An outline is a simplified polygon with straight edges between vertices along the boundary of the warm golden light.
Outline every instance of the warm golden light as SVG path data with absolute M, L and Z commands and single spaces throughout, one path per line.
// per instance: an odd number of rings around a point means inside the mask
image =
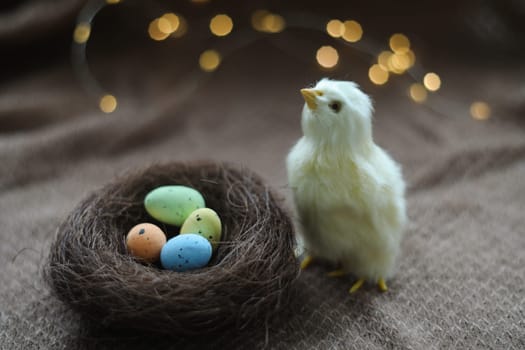
M 439 76 L 435 73 L 431 72 L 425 75 L 423 81 L 425 87 L 430 91 L 438 91 L 441 85 L 441 80 Z
M 201 69 L 207 72 L 211 72 L 217 69 L 221 61 L 221 57 L 219 53 L 217 51 L 213 50 L 206 50 L 200 55 L 199 62 Z
M 256 10 L 252 15 L 251 19 L 252 27 L 256 30 L 261 32 L 272 33 L 279 33 L 285 29 L 286 25 L 285 19 L 281 16 L 276 14 L 271 13 L 266 10 Z
M 381 68 L 386 71 L 390 70 L 389 69 L 389 61 L 392 55 L 393 55 L 392 52 L 388 51 L 382 51 L 378 56 L 378 63 Z
M 212 18 L 209 26 L 212 33 L 217 36 L 225 36 L 229 34 L 232 30 L 233 28 L 233 22 L 231 18 L 227 15 L 223 14 L 219 14 Z
M 160 30 L 159 23 L 159 18 L 157 18 L 150 22 L 148 29 L 148 33 L 150 37 L 154 40 L 159 41 L 166 39 L 169 35 L 169 33 L 164 32 Z M 169 25 L 168 21 L 164 19 L 164 22 L 168 22 L 168 26 Z
M 414 66 L 416 59 L 415 55 L 413 51 L 409 49 L 405 54 L 409 61 L 409 67 L 410 69 L 413 65 Z
M 389 63 L 388 61 L 390 71 L 391 71 L 397 74 L 401 74 L 405 72 L 410 66 L 410 60 L 408 56 L 406 54 L 402 53 L 394 53 L 389 59 Z
M 361 25 L 356 21 L 352 20 L 348 21 L 345 21 L 344 24 L 345 29 L 343 35 L 342 34 L 343 39 L 349 42 L 356 42 L 358 41 L 362 38 L 363 32 Z
M 327 34 L 328 33 L 331 37 L 338 38 L 342 37 L 345 32 L 345 27 L 344 23 L 339 20 L 335 19 L 331 19 L 327 24 L 326 27 Z
M 81 44 L 87 42 L 90 36 L 91 27 L 89 23 L 82 23 L 78 24 L 74 31 L 73 38 L 75 42 Z
M 491 109 L 489 105 L 485 102 L 481 101 L 476 101 L 471 104 L 470 109 L 470 113 L 472 117 L 473 118 L 480 121 L 489 119 L 491 114 Z
M 158 29 L 161 33 L 168 34 L 168 35 L 172 33 L 172 27 L 170 21 L 169 21 L 165 18 L 162 17 L 157 20 L 157 25 Z
M 375 64 L 370 67 L 368 74 L 369 78 L 374 84 L 378 85 L 382 85 L 386 83 L 388 81 L 389 75 L 388 71 L 384 69 L 378 64 Z
M 177 28 L 171 35 L 171 37 L 178 38 L 184 36 L 187 32 L 188 28 L 188 24 L 186 20 L 183 16 L 179 15 L 177 15 L 179 22 L 179 24 Z
M 111 5 L 112 4 L 117 4 L 121 2 L 121 0 L 106 0 L 106 3 Z
M 175 32 L 179 29 L 180 25 L 180 21 L 179 16 L 173 13 L 165 13 L 159 20 L 159 28 L 161 32 L 171 34 Z M 161 27 L 161 21 L 163 22 L 162 25 L 164 28 Z M 168 22 L 169 26 L 166 24 Z
M 271 33 L 278 33 L 284 30 L 285 26 L 285 21 L 283 17 L 279 15 L 273 14 L 268 14 L 263 18 L 262 25 L 265 30 L 264 31 Z
M 396 33 L 390 37 L 389 44 L 391 49 L 396 53 L 406 53 L 410 48 L 410 42 L 408 38 L 404 35 L 400 33 Z
M 336 66 L 338 62 L 339 58 L 339 56 L 337 50 L 331 46 L 322 46 L 322 47 L 318 49 L 316 56 L 317 61 L 319 65 L 325 68 L 332 68 Z
M 409 95 L 413 101 L 417 102 L 418 103 L 422 103 L 426 101 L 427 97 L 427 92 L 423 85 L 422 85 L 418 83 L 415 83 L 410 86 L 409 91 Z
M 270 14 L 267 10 L 256 10 L 252 15 L 251 20 L 252 26 L 255 30 L 260 31 L 265 31 L 265 29 L 263 25 L 263 21 L 266 16 Z
M 109 94 L 105 95 L 100 99 L 99 106 L 102 112 L 106 113 L 110 113 L 114 112 L 117 107 L 117 101 L 115 97 L 112 95 Z

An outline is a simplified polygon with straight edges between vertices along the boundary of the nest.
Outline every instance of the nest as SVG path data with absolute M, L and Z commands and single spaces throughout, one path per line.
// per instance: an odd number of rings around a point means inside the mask
M 62 300 L 85 316 L 105 326 L 176 335 L 185 335 L 209 333 L 233 326 L 237 329 L 267 321 L 289 303 L 293 283 L 298 275 L 298 267 L 293 254 L 293 228 L 289 218 L 262 180 L 252 172 L 225 164 L 207 163 L 197 164 L 172 163 L 163 165 L 155 165 L 137 173 L 132 173 L 119 178 L 86 198 L 67 218 L 60 226 L 45 269 L 45 276 L 55 294 Z M 143 207 L 143 199 L 148 192 L 160 185 L 179 184 L 193 187 L 203 194 L 207 206 L 218 212 L 223 224 L 222 240 L 208 267 L 189 272 L 179 273 L 140 263 L 126 252 L 125 236 L 129 229 L 139 222 L 151 222 L 163 226 L 148 216 Z M 175 228 L 164 225 L 169 238 L 176 232 Z

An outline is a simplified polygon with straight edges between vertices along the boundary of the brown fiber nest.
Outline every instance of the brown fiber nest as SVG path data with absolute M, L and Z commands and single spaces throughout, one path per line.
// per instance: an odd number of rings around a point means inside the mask
M 87 197 L 67 218 L 59 228 L 57 237 L 52 246 L 45 272 L 46 279 L 57 296 L 85 316 L 105 326 L 169 334 L 200 334 L 218 331 L 227 327 L 239 329 L 249 325 L 267 322 L 290 301 L 292 285 L 298 275 L 298 267 L 293 254 L 293 231 L 291 221 L 262 180 L 252 172 L 225 164 L 209 163 L 193 164 L 172 163 L 163 165 L 155 165 L 137 173 L 132 173 L 119 178 Z M 167 230 L 168 239 L 176 233 L 176 228 L 160 224 L 148 216 L 143 206 L 143 199 L 148 192 L 160 185 L 177 184 L 193 187 L 203 194 L 207 206 L 218 212 L 223 224 L 222 241 L 208 267 L 190 272 L 180 273 L 161 269 L 157 266 L 141 264 L 126 253 L 125 236 L 129 229 L 140 222 L 153 222 Z

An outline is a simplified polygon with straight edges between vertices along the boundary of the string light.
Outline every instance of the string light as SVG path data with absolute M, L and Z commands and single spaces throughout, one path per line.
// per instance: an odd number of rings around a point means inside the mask
M 405 54 L 409 61 L 409 67 L 410 69 L 413 65 L 414 66 L 416 59 L 415 53 L 410 49 L 408 49 L 408 50 Z
M 221 56 L 220 55 L 217 51 L 213 50 L 205 50 L 200 56 L 199 60 L 199 64 L 202 70 L 206 72 L 211 72 L 217 69 L 220 64 L 221 60 Z
M 377 63 L 378 61 L 378 64 L 383 70 L 388 71 L 389 69 L 389 62 L 391 55 L 392 57 L 392 52 L 388 51 L 382 51 L 378 56 Z
M 472 117 L 473 118 L 481 121 L 486 120 L 490 117 L 491 113 L 491 109 L 489 105 L 485 102 L 481 101 L 476 101 L 471 104 L 470 109 L 470 113 Z
M 158 41 L 161 41 L 166 39 L 170 34 L 163 31 L 161 29 L 162 23 L 160 26 L 159 23 L 160 18 L 157 18 L 150 22 L 150 23 L 148 27 L 148 33 L 151 39 Z M 169 24 L 167 20 L 163 19 L 165 23 L 166 22 Z
M 186 20 L 183 16 L 179 15 L 176 15 L 179 23 L 177 28 L 172 34 L 171 32 L 171 37 L 176 38 L 182 37 L 183 36 L 187 33 L 188 27 L 187 21 Z
M 382 51 L 377 57 L 377 63 L 372 64 L 368 71 L 368 77 L 373 84 L 380 85 L 386 84 L 390 77 L 390 73 L 401 74 L 413 67 L 416 61 L 416 55 L 411 49 L 411 43 L 407 36 L 401 33 L 395 33 L 389 39 L 389 46 L 391 50 Z M 151 38 L 158 41 L 164 40 L 170 36 L 175 37 L 183 36 L 188 31 L 188 23 L 183 16 L 173 13 L 165 13 L 161 17 L 153 19 L 148 25 L 148 33 Z M 330 19 L 325 26 L 326 33 L 333 38 L 341 38 L 348 42 L 355 43 L 362 39 L 363 31 L 361 24 L 354 20 L 347 20 L 343 22 L 338 19 Z M 255 30 L 267 33 L 278 33 L 284 30 L 286 26 L 286 21 L 282 16 L 265 10 L 256 10 L 251 17 L 251 24 Z M 418 103 L 424 103 L 428 97 L 427 91 L 438 91 L 441 87 L 441 78 L 435 72 L 429 72 L 422 78 L 422 84 L 416 83 L 410 85 L 408 92 L 409 98 Z M 89 20 L 85 22 L 79 20 L 73 34 L 74 43 L 83 44 L 89 40 L 91 33 L 91 20 L 105 5 L 121 4 L 122 0 L 105 0 L 96 11 L 85 17 Z M 225 14 L 218 14 L 209 21 L 209 28 L 212 34 L 220 37 L 229 35 L 232 31 L 234 24 L 232 18 Z M 339 61 L 338 51 L 332 46 L 327 45 L 319 48 L 316 54 L 316 59 L 319 66 L 328 69 L 336 67 Z M 206 72 L 213 72 L 220 66 L 222 59 L 221 55 L 216 50 L 205 50 L 199 57 L 199 64 L 201 69 Z M 470 115 L 477 120 L 485 120 L 491 117 L 491 107 L 484 101 L 474 101 L 470 107 Z M 99 99 L 99 107 L 105 113 L 113 113 L 117 107 L 117 100 L 113 95 L 107 94 Z M 189 0 L 193 3 L 200 4 L 209 2 L 209 0 Z M 85 45 L 81 45 L 75 50 L 85 50 Z
M 285 28 L 285 21 L 283 17 L 279 15 L 273 14 L 267 14 L 263 19 L 263 28 L 264 26 L 266 32 L 271 33 L 278 33 L 284 30 Z
M 99 106 L 102 112 L 107 113 L 111 113 L 115 111 L 117 107 L 117 101 L 116 99 L 113 95 L 107 94 L 100 99 Z
M 280 15 L 274 14 L 266 10 L 257 10 L 252 14 L 251 19 L 252 27 L 256 30 L 260 32 L 273 33 L 278 33 L 284 30 L 286 26 L 286 22 L 284 18 Z
M 422 103 L 426 101 L 427 97 L 427 91 L 424 87 L 424 86 L 418 83 L 415 83 L 410 86 L 409 91 L 409 95 L 413 101 L 414 101 L 418 103 Z
M 389 42 L 390 47 L 393 52 L 398 53 L 406 53 L 410 48 L 410 41 L 404 34 L 398 33 L 391 35 Z
M 436 73 L 430 72 L 426 74 L 425 75 L 423 81 L 424 86 L 430 91 L 438 91 L 441 85 L 441 79 Z
M 166 25 L 165 23 L 169 23 L 169 27 L 166 27 L 167 31 L 165 33 L 171 34 L 175 32 L 179 29 L 181 21 L 180 22 L 179 16 L 174 13 L 165 13 L 159 20 L 159 30 L 160 28 L 160 21 L 162 18 L 165 27 Z M 162 29 L 160 30 L 164 32 Z
M 210 30 L 214 35 L 222 37 L 227 35 L 232 31 L 233 27 L 233 22 L 231 18 L 227 15 L 223 14 L 219 14 L 212 18 L 209 26 Z
M 349 42 L 356 42 L 360 40 L 362 38 L 363 32 L 361 25 L 356 21 L 352 20 L 348 21 L 344 21 L 344 32 L 342 35 L 343 39 Z
M 87 42 L 90 36 L 91 31 L 91 27 L 89 23 L 81 23 L 76 26 L 76 27 L 74 31 L 73 38 L 76 43 L 81 44 Z
M 378 64 L 375 64 L 370 67 L 368 74 L 369 78 L 374 84 L 378 85 L 382 85 L 386 83 L 388 81 L 389 75 L 388 71 L 384 69 Z
M 328 33 L 331 37 L 338 38 L 342 37 L 345 32 L 345 27 L 344 23 L 339 20 L 335 19 L 331 19 L 327 24 L 326 27 L 327 34 Z
M 405 72 L 410 66 L 410 60 L 406 54 L 402 53 L 395 53 L 389 57 L 389 67 L 391 71 L 397 74 L 401 74 Z
M 321 46 L 317 51 L 316 58 L 319 65 L 324 68 L 332 68 L 336 66 L 338 62 L 339 58 L 339 56 L 337 50 L 331 46 Z

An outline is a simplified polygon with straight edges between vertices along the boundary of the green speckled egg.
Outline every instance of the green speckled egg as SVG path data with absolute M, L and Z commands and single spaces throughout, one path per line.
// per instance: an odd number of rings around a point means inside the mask
M 163 186 L 156 188 L 147 194 L 144 201 L 144 206 L 149 215 L 158 220 L 164 223 L 179 226 L 181 226 L 191 213 L 197 209 L 205 207 L 205 202 L 203 197 L 199 192 L 192 188 L 184 186 Z
M 184 234 L 191 233 L 198 234 L 206 238 L 211 243 L 214 250 L 221 238 L 222 228 L 220 218 L 214 210 L 207 208 L 201 208 L 192 212 L 186 220 L 181 228 L 180 234 Z

